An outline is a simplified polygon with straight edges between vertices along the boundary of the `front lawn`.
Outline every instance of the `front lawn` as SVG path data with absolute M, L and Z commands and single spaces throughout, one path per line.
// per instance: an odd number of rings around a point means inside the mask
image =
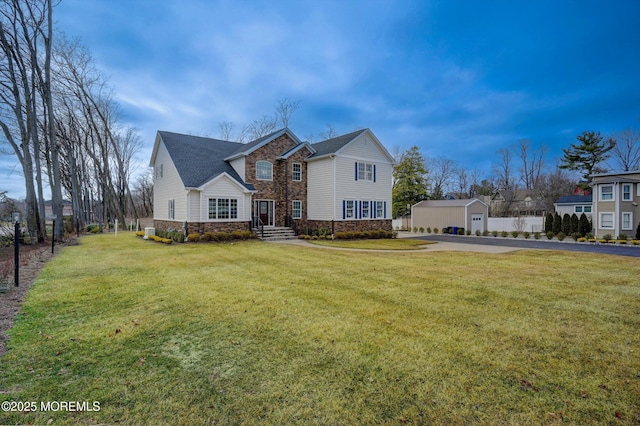
M 636 259 L 568 252 L 522 251 L 499 255 L 441 252 L 367 252 L 326 250 L 253 241 L 230 244 L 160 244 L 125 234 L 84 237 L 80 246 L 70 246 L 46 266 L 32 288 L 10 335 L 9 350 L 0 361 L 0 401 L 36 402 L 39 409 L 31 413 L 0 411 L 0 424 L 28 423 L 185 424 L 447 424 L 636 423 L 640 421 L 640 264 Z M 99 402 L 99 412 L 41 411 L 41 402 Z
M 375 239 L 353 240 L 305 240 L 313 244 L 331 247 L 354 249 L 381 250 L 417 250 L 425 248 L 430 244 L 434 244 L 434 242 L 408 239 L 406 238 L 400 239 Z

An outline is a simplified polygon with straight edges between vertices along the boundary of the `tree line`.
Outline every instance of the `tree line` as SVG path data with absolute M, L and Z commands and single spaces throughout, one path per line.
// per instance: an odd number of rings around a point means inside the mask
M 89 222 L 103 223 L 117 218 L 123 224 L 126 217 L 146 216 L 151 212 L 150 175 L 144 175 L 132 183 L 134 157 L 141 145 L 136 129 L 123 126 L 118 105 L 104 75 L 95 68 L 90 52 L 77 41 L 71 39 L 53 28 L 54 0 L 3 0 L 0 6 L 0 122 L 3 153 L 15 155 L 22 169 L 25 183 L 26 225 L 32 243 L 46 239 L 45 194 L 47 186 L 51 195 L 52 213 L 62 219 L 63 198 L 71 201 L 75 228 L 80 228 Z M 56 220 L 53 232 L 54 238 L 63 238 L 63 220 Z
M 525 190 L 537 201 L 536 209 L 540 211 L 552 211 L 554 202 L 562 196 L 572 194 L 577 187 L 587 190 L 591 174 L 613 171 L 628 171 L 640 169 L 640 132 L 630 128 L 606 138 L 598 132 L 586 131 L 576 137 L 577 141 L 563 150 L 563 156 L 558 164 L 551 166 L 546 158 L 548 150 L 544 145 L 534 149 L 531 140 L 521 140 L 516 144 L 497 150 L 489 176 L 482 177 L 478 171 L 465 169 L 453 160 L 444 157 L 428 158 L 423 156 L 418 145 L 404 151 L 395 148 L 394 155 L 396 162 L 392 195 L 393 201 L 393 217 L 400 217 L 408 213 L 411 205 L 424 200 L 440 200 L 450 196 L 460 199 L 473 198 L 480 196 L 493 196 L 499 191 L 504 200 L 501 204 L 500 211 L 492 212 L 495 216 L 508 216 L 518 191 Z

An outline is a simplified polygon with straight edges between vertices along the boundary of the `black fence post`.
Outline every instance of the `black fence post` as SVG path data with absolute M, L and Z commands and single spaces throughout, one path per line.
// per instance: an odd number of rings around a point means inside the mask
M 19 236 L 20 226 L 20 222 L 16 221 L 14 229 L 14 246 L 15 258 L 14 279 L 14 283 L 17 288 L 19 285 L 19 265 L 20 261 L 19 256 L 19 242 L 20 234 Z

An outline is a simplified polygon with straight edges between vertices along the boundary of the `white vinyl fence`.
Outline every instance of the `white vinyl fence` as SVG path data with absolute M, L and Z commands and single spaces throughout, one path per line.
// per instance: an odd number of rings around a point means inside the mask
M 489 231 L 505 231 L 509 232 L 513 231 L 528 232 L 544 232 L 544 217 L 511 217 L 497 218 L 489 217 L 487 226 Z

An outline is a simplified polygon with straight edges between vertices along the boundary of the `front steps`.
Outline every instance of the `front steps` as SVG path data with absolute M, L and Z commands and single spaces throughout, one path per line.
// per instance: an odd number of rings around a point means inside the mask
M 269 241 L 288 240 L 297 238 L 295 233 L 292 228 L 286 227 L 264 227 L 264 237 L 260 229 L 252 229 L 258 236 L 258 237 L 264 241 Z

